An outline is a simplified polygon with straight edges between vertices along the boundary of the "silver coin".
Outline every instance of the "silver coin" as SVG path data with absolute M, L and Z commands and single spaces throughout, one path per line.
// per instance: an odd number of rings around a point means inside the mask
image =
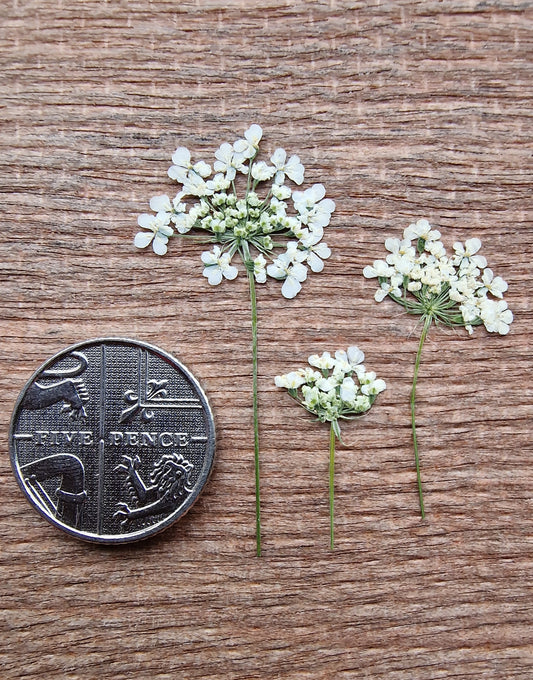
M 154 346 L 123 338 L 103 338 L 88 341 L 69 347 L 47 361 L 31 378 L 17 401 L 12 418 L 9 442 L 12 467 L 19 484 L 31 504 L 53 525 L 80 539 L 102 543 L 123 543 L 145 538 L 164 529 L 187 512 L 201 492 L 208 479 L 214 461 L 215 433 L 213 417 L 206 397 L 195 378 L 179 361 Z

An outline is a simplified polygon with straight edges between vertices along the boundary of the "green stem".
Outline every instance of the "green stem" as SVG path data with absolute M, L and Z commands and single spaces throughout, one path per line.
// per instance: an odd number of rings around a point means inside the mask
M 330 427 L 330 437 L 329 460 L 329 500 L 330 522 L 330 549 L 334 550 L 334 476 L 335 454 L 335 431 L 334 424 L 332 421 Z
M 421 515 L 423 520 L 425 516 L 421 479 L 419 457 L 416 430 L 416 415 L 415 411 L 416 391 L 417 380 L 420 366 L 422 349 L 429 329 L 433 320 L 431 315 L 425 317 L 416 357 L 412 387 L 410 400 L 411 410 L 411 420 L 413 441 L 416 467 L 418 490 Z
M 261 534 L 260 481 L 259 458 L 259 430 L 258 407 L 258 334 L 257 329 L 258 323 L 256 294 L 253 267 L 253 261 L 248 259 L 245 263 L 249 282 L 251 306 L 252 318 L 252 335 L 253 391 L 253 410 L 254 432 L 254 455 L 255 477 L 256 515 L 256 552 L 257 556 L 261 556 Z

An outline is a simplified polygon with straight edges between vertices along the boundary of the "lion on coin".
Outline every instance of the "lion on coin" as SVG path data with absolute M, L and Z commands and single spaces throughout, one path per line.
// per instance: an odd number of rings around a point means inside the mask
M 151 515 L 168 512 L 175 509 L 184 496 L 192 491 L 190 476 L 194 466 L 180 454 L 174 453 L 165 453 L 154 465 L 150 475 L 150 485 L 146 485 L 140 474 L 139 469 L 141 462 L 139 457 L 123 456 L 123 463 L 119 464 L 115 469 L 126 473 L 125 485 L 131 500 L 132 505 L 138 503 L 137 507 L 131 507 L 127 503 L 121 502 L 117 503 L 117 509 L 114 515 L 124 525 L 133 520 L 147 517 Z

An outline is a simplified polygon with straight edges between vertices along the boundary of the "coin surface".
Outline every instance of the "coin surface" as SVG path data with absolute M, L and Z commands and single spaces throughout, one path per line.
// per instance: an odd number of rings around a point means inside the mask
M 215 450 L 215 431 L 213 417 L 206 397 L 196 380 L 179 361 L 156 347 L 137 341 L 119 338 L 101 338 L 71 346 L 50 359 L 32 376 L 15 405 L 9 438 L 11 463 L 18 482 L 31 504 L 52 524 L 80 539 L 102 543 L 123 543 L 145 538 L 167 527 L 187 512 L 202 491 L 212 469 Z

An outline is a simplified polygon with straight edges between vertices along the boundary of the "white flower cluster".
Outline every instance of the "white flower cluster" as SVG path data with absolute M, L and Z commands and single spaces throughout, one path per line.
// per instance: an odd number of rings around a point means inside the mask
M 378 303 L 388 296 L 406 308 L 408 312 L 432 318 L 449 326 L 465 326 L 470 334 L 473 326 L 484 324 L 487 331 L 506 335 L 514 316 L 503 299 L 503 294 L 507 289 L 507 283 L 500 277 L 494 275 L 483 256 L 478 254 L 482 244 L 478 238 L 468 239 L 464 244 L 455 242 L 453 255 L 448 256 L 440 237 L 440 232 L 432 228 L 427 220 L 422 219 L 404 229 L 403 239 L 389 238 L 384 243 L 389 253 L 384 260 L 374 261 L 373 265 L 364 267 L 363 275 L 368 278 L 377 278 L 380 285 L 374 296 Z
M 151 243 L 156 254 L 165 255 L 169 238 L 176 232 L 183 235 L 195 229 L 209 236 L 204 240 L 216 243 L 213 250 L 202 253 L 204 275 L 213 286 L 225 279 L 234 279 L 239 272 L 230 262 L 237 251 L 258 283 L 265 283 L 267 275 L 283 281 L 282 294 L 287 298 L 293 298 L 300 290 L 309 270 L 320 273 L 331 251 L 322 240 L 324 227 L 328 225 L 336 204 L 326 197 L 323 184 L 315 184 L 304 191 L 294 191 L 284 183 L 287 178 L 300 186 L 304 181 L 304 167 L 296 154 L 288 158 L 285 149 L 277 148 L 269 159 L 271 164 L 256 160 L 262 135 L 261 126 L 253 124 L 234 144 L 223 143 L 216 152 L 213 168 L 203 161 L 193 163 L 188 148 L 180 147 L 174 152 L 168 175 L 182 184 L 182 190 L 171 200 L 166 194 L 152 198 L 149 205 L 156 214 L 141 214 L 138 219 L 139 226 L 147 230 L 136 234 L 135 245 L 143 249 Z M 281 244 L 272 240 L 280 236 L 287 237 L 286 251 L 274 258 L 273 251 Z M 238 197 L 236 184 L 238 173 L 246 176 L 246 186 L 242 196 Z M 270 181 L 270 188 L 261 196 L 256 190 L 258 185 Z M 185 200 L 191 196 L 195 201 L 189 208 Z M 294 209 L 291 214 L 288 202 L 290 198 Z M 251 246 L 258 252 L 252 257 Z
M 290 395 L 308 411 L 316 415 L 320 422 L 333 422 L 366 412 L 370 409 L 378 394 L 386 388 L 385 381 L 377 378 L 375 373 L 365 369 L 363 352 L 357 346 L 350 346 L 347 351 L 339 350 L 332 356 L 328 351 L 320 355 L 313 355 L 308 358 L 309 367 L 301 368 L 284 375 L 274 377 L 276 386 L 287 389 Z

